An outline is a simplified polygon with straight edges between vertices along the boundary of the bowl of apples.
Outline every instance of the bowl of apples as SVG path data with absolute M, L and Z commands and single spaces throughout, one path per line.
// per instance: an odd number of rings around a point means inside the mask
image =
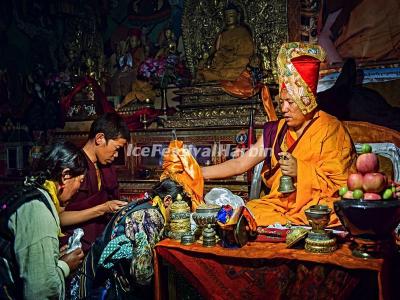
M 379 173 L 379 163 L 376 154 L 372 153 L 369 145 L 363 145 L 362 154 L 358 156 L 356 164 L 357 169 L 357 173 L 350 174 L 347 181 L 347 186 L 340 188 L 339 193 L 341 200 L 334 202 L 334 209 L 340 221 L 349 233 L 353 241 L 353 255 L 358 257 L 367 258 L 371 258 L 382 257 L 386 252 L 393 251 L 395 247 L 394 231 L 400 222 L 400 200 L 396 198 L 395 188 L 393 184 L 389 183 L 385 174 Z

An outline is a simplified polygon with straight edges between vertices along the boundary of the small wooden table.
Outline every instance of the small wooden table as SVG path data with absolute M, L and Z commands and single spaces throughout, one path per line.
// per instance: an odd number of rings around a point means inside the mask
M 156 295 L 156 299 L 162 299 L 166 292 L 162 290 L 160 279 L 159 257 L 175 267 L 179 273 L 194 286 L 205 299 L 242 299 L 246 298 L 257 299 L 269 299 L 280 298 L 279 294 L 286 287 L 287 281 L 285 276 L 293 276 L 293 272 L 289 272 L 287 266 L 294 263 L 299 263 L 302 267 L 297 267 L 295 272 L 297 288 L 301 290 L 309 285 L 314 287 L 320 285 L 322 290 L 329 289 L 331 285 L 336 285 L 337 299 L 349 297 L 348 293 L 358 284 L 355 274 L 366 272 L 376 273 L 376 284 L 378 288 L 379 299 L 391 299 L 391 294 L 389 281 L 390 259 L 364 259 L 353 257 L 349 248 L 348 244 L 342 244 L 337 251 L 330 254 L 313 254 L 301 249 L 287 249 L 285 243 L 272 243 L 254 242 L 237 249 L 227 249 L 220 246 L 207 248 L 198 243 L 185 247 L 175 240 L 166 239 L 157 244 L 155 249 Z M 306 280 L 301 277 L 306 277 L 307 273 L 312 276 Z M 260 296 L 261 291 L 265 291 L 268 295 Z M 291 292 L 296 287 L 290 287 Z M 307 269 L 304 265 L 312 266 Z M 316 281 L 310 283 L 310 279 Z

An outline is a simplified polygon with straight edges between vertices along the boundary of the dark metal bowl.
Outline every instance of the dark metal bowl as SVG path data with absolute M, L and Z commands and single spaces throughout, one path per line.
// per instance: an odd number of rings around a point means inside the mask
M 343 199 L 334 203 L 334 209 L 342 224 L 353 237 L 363 239 L 371 240 L 375 241 L 379 240 L 390 239 L 394 230 L 400 221 L 400 200 L 390 200 L 386 201 L 382 200 L 353 200 Z
M 181 236 L 181 244 L 184 245 L 190 245 L 194 243 L 195 241 L 195 237 L 194 235 L 190 233 L 186 233 Z

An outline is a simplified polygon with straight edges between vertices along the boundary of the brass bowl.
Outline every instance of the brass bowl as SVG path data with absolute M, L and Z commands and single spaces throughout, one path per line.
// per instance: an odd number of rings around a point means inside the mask
M 195 213 L 193 213 L 193 219 L 198 227 L 204 227 L 208 224 L 215 224 L 218 212 L 220 210 L 220 206 L 216 205 L 208 204 L 200 204 L 202 205 L 198 206 Z
M 319 231 L 323 231 L 326 226 L 328 225 L 330 218 L 331 210 L 328 206 L 324 205 L 314 205 L 309 208 L 309 209 L 305 210 L 305 214 L 306 214 L 309 224 L 312 226 L 312 230 L 317 232 Z

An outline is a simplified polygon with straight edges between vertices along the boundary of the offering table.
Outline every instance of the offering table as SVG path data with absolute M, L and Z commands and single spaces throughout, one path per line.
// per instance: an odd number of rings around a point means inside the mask
M 167 299 L 168 292 L 165 283 L 161 278 L 161 261 L 165 262 L 193 286 L 204 299 L 352 299 L 361 297 L 371 299 L 393 299 L 390 281 L 393 263 L 393 259 L 361 259 L 352 256 L 350 247 L 347 243 L 339 245 L 339 249 L 331 254 L 317 254 L 309 253 L 302 249 L 288 249 L 284 243 L 252 242 L 241 248 L 235 249 L 227 249 L 220 246 L 208 248 L 197 243 L 187 246 L 182 245 L 177 241 L 166 239 L 157 244 L 155 251 L 156 299 Z

